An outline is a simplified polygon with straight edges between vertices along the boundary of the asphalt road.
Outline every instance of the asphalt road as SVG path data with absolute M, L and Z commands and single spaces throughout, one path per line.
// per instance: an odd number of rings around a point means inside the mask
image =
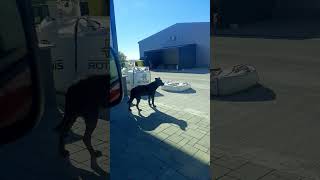
M 260 83 L 266 88 L 253 90 L 249 93 L 245 93 L 238 95 L 238 101 L 223 100 L 211 99 L 211 105 L 213 116 L 211 119 L 211 125 L 213 130 L 210 143 L 214 146 L 222 146 L 232 153 L 241 155 L 270 167 L 303 173 L 320 175 L 320 102 L 320 83 L 319 79 L 320 75 L 320 53 L 319 49 L 320 45 L 320 41 L 315 39 L 303 40 L 267 39 L 258 39 L 217 37 L 213 41 L 214 52 L 213 61 L 213 67 L 226 67 L 238 64 L 251 64 L 256 67 L 260 77 Z
M 158 97 L 162 99 L 169 105 L 173 105 L 183 109 L 188 109 L 198 111 L 198 112 L 207 114 L 209 117 L 210 107 L 210 99 L 209 101 L 210 93 L 210 81 L 209 76 L 210 78 L 209 70 L 201 69 L 189 70 L 192 72 L 185 73 L 181 73 L 159 72 L 151 72 L 151 77 L 152 77 L 151 81 L 153 81 L 155 77 L 160 77 L 164 81 L 169 81 L 169 80 L 182 82 L 186 82 L 190 83 L 192 89 L 186 92 L 180 93 L 175 93 L 163 91 L 160 87 L 157 91 L 164 96 Z

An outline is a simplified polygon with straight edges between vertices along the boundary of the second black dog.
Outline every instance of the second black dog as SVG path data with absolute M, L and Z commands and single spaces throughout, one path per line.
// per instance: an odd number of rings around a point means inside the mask
M 148 102 L 150 107 L 151 105 L 150 100 L 152 100 L 152 104 L 155 108 L 156 107 L 154 104 L 154 98 L 156 90 L 159 86 L 163 86 L 164 84 L 160 78 L 155 78 L 155 81 L 151 82 L 150 84 L 144 85 L 140 85 L 133 88 L 130 92 L 130 98 L 128 102 L 129 106 L 129 111 L 131 111 L 131 107 L 130 109 L 133 100 L 136 99 L 137 101 L 136 106 L 139 112 L 142 109 L 139 109 L 139 105 L 141 98 L 141 96 L 148 96 Z

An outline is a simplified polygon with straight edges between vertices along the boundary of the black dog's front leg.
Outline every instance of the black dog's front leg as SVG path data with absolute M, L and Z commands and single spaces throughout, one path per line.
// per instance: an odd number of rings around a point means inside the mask
M 98 120 L 98 116 L 99 112 L 93 110 L 93 111 L 89 113 L 84 116 L 85 120 L 86 126 L 85 132 L 83 138 L 83 142 L 87 148 L 92 158 L 94 158 L 102 155 L 102 152 L 100 151 L 94 150 L 93 146 L 92 145 L 92 140 L 91 142 L 92 135 L 94 131 L 97 126 Z
M 153 93 L 152 98 L 152 104 L 155 108 L 156 106 L 154 103 L 154 97 L 155 95 Z
M 149 94 L 148 99 L 148 103 L 151 108 L 151 101 L 150 103 L 151 97 Z

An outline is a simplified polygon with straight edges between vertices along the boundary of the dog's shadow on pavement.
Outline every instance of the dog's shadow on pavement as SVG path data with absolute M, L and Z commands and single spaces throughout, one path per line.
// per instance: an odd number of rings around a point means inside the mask
M 160 111 L 154 107 L 151 108 L 155 111 L 148 116 L 144 116 L 140 113 L 137 114 L 139 115 L 134 115 L 133 113 L 134 118 L 136 121 L 138 126 L 142 129 L 146 131 L 152 131 L 154 130 L 162 124 L 167 123 L 174 124 L 180 127 L 181 130 L 185 131 L 188 125 L 186 121 L 178 119 L 174 117 L 164 113 Z
M 77 166 L 77 165 L 71 163 L 71 161 L 70 157 L 67 157 L 63 159 L 63 157 L 61 157 L 69 169 L 70 171 L 71 176 L 72 174 L 73 179 L 77 180 L 79 179 L 84 180 L 88 179 L 89 180 L 109 180 L 109 173 L 108 173 L 99 166 L 97 162 L 97 157 L 92 157 L 91 155 L 90 160 L 90 166 L 92 170 L 93 171 L 89 171 L 85 169 L 88 167 L 82 167 L 84 168 L 78 167 Z M 83 137 L 83 136 L 78 134 L 71 130 L 65 140 L 66 144 L 74 143 L 74 142 L 78 141 L 82 141 Z
M 90 161 L 90 166 L 91 168 L 95 173 L 88 171 L 82 168 L 77 167 L 72 164 L 71 165 L 71 160 L 68 158 L 65 159 L 69 165 L 71 169 L 72 174 L 79 177 L 79 176 L 83 179 L 94 179 L 92 180 L 99 179 L 109 179 L 109 174 L 98 165 L 97 161 L 97 157 L 90 157 L 91 163 Z M 83 136 L 82 136 L 71 131 L 68 138 L 66 140 L 67 144 L 81 140 Z
M 110 172 L 112 172 L 112 179 L 197 179 L 194 177 L 207 177 L 201 179 L 209 179 L 209 168 L 208 164 L 196 158 L 188 153 L 181 147 L 176 146 L 164 140 L 170 137 L 165 138 L 166 134 L 160 135 L 161 132 L 166 133 L 167 129 L 173 132 L 181 132 L 180 128 L 187 130 L 187 131 L 181 133 L 187 133 L 190 124 L 182 120 L 178 117 L 174 118 L 172 114 L 164 110 L 163 112 L 160 106 L 152 109 L 146 103 L 140 104 L 144 107 L 139 115 L 135 107 L 132 111 L 128 111 L 128 104 L 126 103 L 127 97 L 123 103 L 111 110 L 110 130 L 112 137 L 110 143 L 110 150 L 112 166 L 110 166 Z M 178 172 L 179 169 L 185 177 L 176 174 L 172 174 L 172 172 Z M 185 139 L 189 142 L 188 138 L 181 136 L 181 138 Z M 172 137 L 180 136 L 172 133 Z M 170 108 L 163 107 L 163 109 L 170 110 Z M 161 128 L 166 128 L 160 124 L 167 125 L 166 129 Z M 184 148 L 188 147 L 186 142 Z M 152 134 L 154 133 L 159 134 L 159 136 Z M 147 132 L 154 130 L 152 133 Z
M 68 158 L 64 159 L 64 160 L 67 165 L 68 169 L 69 167 L 69 172 L 72 178 L 72 180 L 88 180 L 109 180 L 110 178 L 110 174 L 106 172 L 99 167 L 96 169 L 95 167 L 91 167 L 95 172 L 90 171 L 72 164 L 70 159 Z M 91 163 L 92 165 L 90 166 L 98 166 L 96 162 L 97 161 L 93 159 L 95 158 L 92 158 Z M 97 165 L 94 165 L 95 164 Z

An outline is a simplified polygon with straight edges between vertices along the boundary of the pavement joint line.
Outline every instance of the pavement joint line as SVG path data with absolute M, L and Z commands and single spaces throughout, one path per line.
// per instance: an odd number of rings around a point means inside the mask
M 250 164 L 250 162 L 246 162 L 236 168 L 233 168 L 225 167 L 227 168 L 232 170 L 229 172 L 227 174 L 231 173 L 231 171 L 233 171 L 235 171 L 248 164 Z M 221 166 L 226 167 L 224 165 L 222 165 L 218 164 Z
M 150 155 L 152 156 L 163 163 L 169 168 L 173 170 L 177 173 L 184 177 L 184 178 L 189 179 L 189 178 L 182 174 L 174 167 L 169 164 L 165 161 L 161 159 L 160 159 L 156 156 L 153 154 Z
M 211 160 L 212 162 L 212 163 L 217 160 L 221 159 L 221 158 L 225 156 L 221 156 L 219 157 L 212 155 L 215 157 L 209 158 L 213 160 Z
M 265 177 L 273 172 L 277 171 L 274 169 L 272 169 L 264 175 L 258 178 L 257 180 L 259 180 Z
M 269 167 L 264 164 L 262 164 L 258 162 L 253 161 L 251 158 L 244 157 L 243 154 L 235 154 L 233 151 L 229 152 L 226 150 L 221 150 L 223 149 L 227 149 L 229 150 L 231 148 L 225 147 L 222 145 L 216 145 L 214 149 L 218 149 L 220 153 L 225 154 L 222 156 L 233 157 L 239 157 L 243 159 L 244 159 L 250 163 L 262 166 L 264 167 L 268 167 L 270 169 L 275 169 L 277 171 L 287 173 L 291 173 L 291 174 L 299 177 L 315 179 L 314 175 L 313 174 L 305 173 L 303 175 L 296 172 L 293 172 L 291 169 L 290 171 L 284 170 L 280 168 L 275 168 Z M 223 147 L 224 148 L 219 148 L 219 146 Z
M 244 158 L 240 156 L 232 156 L 235 157 L 240 157 L 247 161 L 247 162 L 240 166 L 236 168 L 232 169 L 231 170 L 231 171 L 226 174 L 227 175 L 228 175 L 234 171 L 235 171 L 243 166 L 244 166 L 248 164 L 253 164 L 265 167 L 267 168 L 267 166 L 259 164 L 253 162 L 249 159 Z M 214 159 L 212 163 L 229 169 L 230 168 L 215 162 L 215 161 L 224 157 L 229 158 L 230 158 L 230 155 L 222 155 L 221 157 L 217 158 Z M 293 173 L 291 171 L 291 174 L 296 176 L 303 179 L 300 179 L 303 180 L 304 177 L 305 178 L 309 178 L 314 179 L 314 177 L 310 177 L 298 175 L 299 174 Z M 287 173 L 287 172 L 272 168 L 271 169 L 268 173 L 265 174 L 267 175 L 273 172 L 282 172 Z M 263 177 L 256 179 L 258 180 L 266 176 L 261 176 Z M 214 169 L 214 164 L 213 167 Z
M 233 170 L 229 168 L 226 168 L 227 169 L 227 172 L 222 175 L 214 179 L 214 180 L 218 180 L 226 176 L 229 176 L 229 177 L 236 178 L 237 180 L 238 178 L 231 176 L 228 175 L 228 173 L 230 173 Z M 214 172 L 211 173 L 214 174 Z M 222 165 L 221 167 L 223 167 Z M 225 167 L 224 168 L 225 168 Z
M 169 136 L 167 138 L 169 138 L 172 134 L 168 134 L 168 133 L 164 132 L 165 129 L 160 132 L 162 133 Z M 167 129 L 170 127 L 166 128 Z M 173 134 L 174 134 L 174 133 Z
M 79 147 L 77 147 L 78 149 L 76 151 L 70 152 L 70 150 L 68 150 L 70 154 L 71 155 L 79 152 L 85 149 L 86 149 L 86 148 L 76 145 L 74 145 Z M 67 148 L 66 147 L 66 149 L 67 149 Z
M 205 153 L 208 151 L 208 148 L 207 148 L 200 144 L 196 143 L 195 143 L 194 147 L 200 150 Z
M 194 145 L 199 142 L 199 139 L 192 137 L 192 139 L 189 140 L 189 142 L 187 144 L 195 148 Z M 194 138 L 196 141 L 192 141 Z M 192 142 L 191 141 L 192 141 Z
M 168 109 L 180 112 L 182 111 L 186 113 L 194 115 L 200 117 L 208 119 L 211 117 L 207 115 L 202 115 L 205 114 L 207 114 L 203 112 L 194 110 L 190 111 L 191 110 L 190 108 L 188 109 L 189 108 L 182 109 L 176 106 L 172 105 L 168 106 L 170 105 L 166 105 L 161 103 L 156 103 L 160 106 L 162 106 L 168 108 Z M 196 113 L 194 112 L 196 111 Z

